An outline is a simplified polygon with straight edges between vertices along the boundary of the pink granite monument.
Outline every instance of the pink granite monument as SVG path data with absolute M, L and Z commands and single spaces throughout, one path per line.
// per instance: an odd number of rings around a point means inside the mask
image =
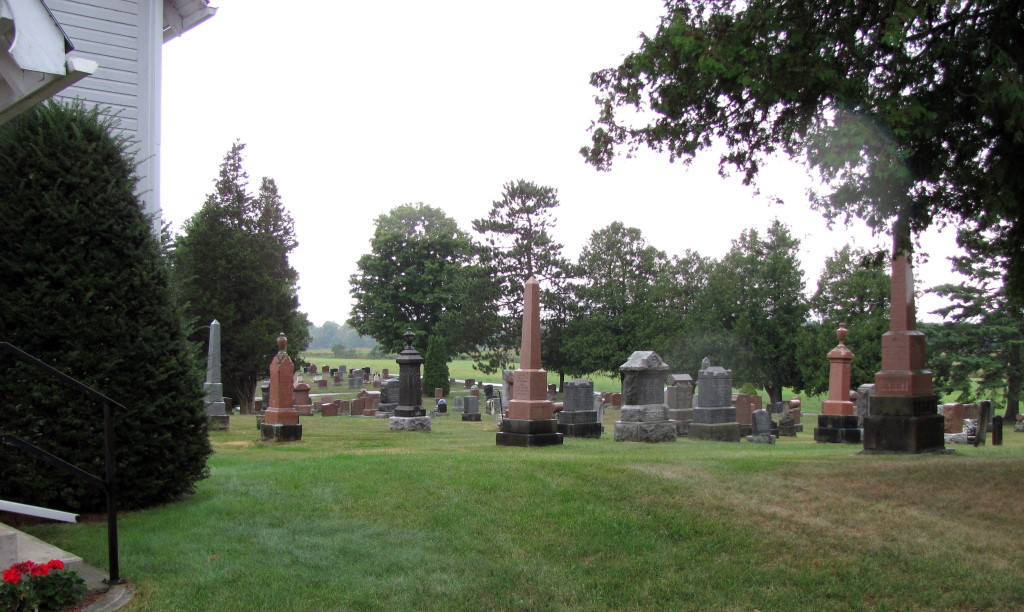
M 293 389 L 294 365 L 286 351 L 287 339 L 282 333 L 277 339 L 279 351 L 272 360 L 270 366 L 270 389 L 269 406 L 263 413 L 263 422 L 260 427 L 262 440 L 280 442 L 301 440 L 302 427 L 299 421 L 299 413 L 294 407 Z
M 895 230 L 892 271 L 890 330 L 882 336 L 882 370 L 875 374 L 875 394 L 871 401 L 870 414 L 864 418 L 864 453 L 920 453 L 941 451 L 945 447 L 943 431 L 944 418 L 937 410 L 937 398 L 932 389 L 932 373 L 925 369 L 925 339 L 923 333 L 917 330 L 912 266 L 909 248 L 901 247 L 900 232 Z
M 547 398 L 547 372 L 541 368 L 540 290 L 538 281 L 531 277 L 524 285 L 524 298 L 520 368 L 513 373 L 513 389 L 506 416 L 502 420 L 499 431 L 496 435 L 496 444 L 507 446 L 536 446 L 559 445 L 563 444 L 563 434 L 557 432 L 557 422 L 553 415 L 554 406 Z
M 818 419 L 818 426 L 814 430 L 814 438 L 816 442 L 831 443 L 861 443 L 861 435 L 853 401 L 849 399 L 851 395 L 851 372 L 854 355 L 845 345 L 847 330 L 841 326 L 837 331 L 838 345 L 828 353 L 830 368 L 828 399 L 822 403 L 822 412 Z

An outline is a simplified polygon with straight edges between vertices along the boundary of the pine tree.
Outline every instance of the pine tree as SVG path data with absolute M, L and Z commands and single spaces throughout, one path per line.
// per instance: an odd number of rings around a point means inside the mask
M 448 346 L 443 337 L 439 335 L 432 335 L 429 340 L 426 353 L 424 357 L 424 372 L 423 385 L 425 393 L 432 394 L 434 389 L 441 388 L 446 396 L 450 393 L 450 377 L 448 363 L 450 356 Z
M 112 135 L 111 120 L 77 103 L 67 106 L 51 103 L 32 109 L 0 128 L 0 225 L 4 231 L 4 246 L 0 253 L 0 337 L 127 407 L 127 413 L 115 411 L 116 468 L 120 509 L 139 508 L 167 502 L 193 490 L 195 483 L 207 475 L 206 460 L 211 453 L 202 401 L 203 364 L 186 338 L 183 323 L 170 288 L 169 271 L 136 190 L 135 164 L 124 137 Z M 54 384 L 39 371 L 5 356 L 0 358 L 0 431 L 16 435 L 97 476 L 104 475 L 102 407 L 78 392 Z M 92 513 L 106 508 L 103 493 L 15 449 L 0 446 L 0 498 Z
M 184 234 L 177 239 L 173 253 L 174 271 L 193 326 L 192 340 L 205 343 L 208 332 L 205 326 L 215 319 L 220 322 L 222 330 L 222 375 L 226 392 L 246 412 L 250 408 L 258 380 L 267 373 L 267 367 L 276 351 L 276 337 L 282 332 L 289 338 L 288 351 L 294 360 L 309 343 L 309 321 L 299 310 L 296 285 L 299 274 L 289 265 L 288 255 L 297 246 L 292 219 L 284 207 L 274 179 L 263 178 L 259 191 L 255 196 L 248 192 L 248 176 L 242 165 L 244 144 L 235 141 L 222 162 L 214 193 L 209 195 L 203 207 L 183 225 Z

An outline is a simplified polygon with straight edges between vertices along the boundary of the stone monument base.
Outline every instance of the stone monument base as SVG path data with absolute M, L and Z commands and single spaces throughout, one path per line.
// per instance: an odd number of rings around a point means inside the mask
M 814 428 L 813 434 L 815 442 L 826 443 L 839 443 L 860 444 L 862 440 L 862 432 L 857 426 L 857 415 L 823 415 L 818 415 L 818 427 Z
M 389 419 L 389 429 L 392 431 L 432 431 L 431 421 L 431 417 L 427 416 L 407 417 L 390 416 Z
M 603 431 L 603 426 L 598 421 L 598 414 L 596 410 L 580 410 L 582 411 L 560 412 L 556 414 L 557 424 L 557 431 L 565 436 L 583 438 L 600 438 Z
M 208 431 L 229 431 L 230 416 L 228 415 L 207 415 L 208 427 Z
M 507 446 L 525 447 L 563 445 L 563 434 L 557 432 L 557 421 L 553 419 L 528 420 L 524 419 L 512 419 L 504 418 L 499 426 L 500 430 L 496 435 L 496 445 Z
M 688 438 L 695 440 L 720 441 L 727 442 L 739 442 L 741 438 L 740 431 L 740 424 L 736 422 L 728 423 L 701 423 L 693 422 L 689 424 L 688 433 Z
M 285 442 L 301 440 L 302 434 L 302 424 L 274 424 L 262 423 L 260 428 L 263 441 Z
M 481 413 L 462 413 L 462 418 L 461 416 L 462 421 L 470 421 L 477 422 L 481 421 Z
M 633 421 L 615 421 L 614 426 L 614 441 L 631 441 L 656 443 L 665 442 L 673 442 L 677 440 L 676 422 L 671 420 L 642 422 Z
M 936 396 L 910 397 L 885 397 L 877 395 L 872 400 L 872 414 L 864 417 L 864 450 L 865 454 L 878 453 L 900 453 L 913 454 L 935 452 L 940 452 L 945 448 L 944 416 L 936 412 Z
M 746 436 L 748 442 L 764 444 L 776 444 L 776 436 L 769 434 L 753 434 Z

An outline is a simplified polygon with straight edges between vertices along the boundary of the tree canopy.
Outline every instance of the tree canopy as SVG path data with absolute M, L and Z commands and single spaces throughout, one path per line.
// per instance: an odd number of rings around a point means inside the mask
M 599 115 L 592 129 L 592 143 L 581 150 L 588 162 L 602 169 L 609 168 L 619 148 L 631 152 L 643 144 L 688 162 L 698 151 L 723 143 L 722 167 L 734 166 L 752 183 L 766 157 L 779 152 L 808 161 L 828 185 L 814 203 L 830 219 L 857 215 L 878 231 L 893 227 L 900 250 L 909 251 L 909 236 L 936 222 L 955 222 L 963 243 L 972 233 L 988 232 L 992 239 L 971 244 L 987 256 L 1005 255 L 1003 273 L 1012 293 L 1024 295 L 1024 175 L 1019 170 L 1024 154 L 1024 4 L 1011 0 L 982 0 L 974 2 L 898 0 L 749 0 L 667 0 L 667 12 L 653 37 L 643 36 L 639 51 L 628 55 L 620 66 L 593 73 L 591 82 L 598 90 Z
M 222 326 L 222 373 L 226 393 L 235 399 L 243 409 L 248 409 L 254 396 L 257 381 L 267 374 L 267 368 L 276 350 L 276 337 L 283 332 L 288 338 L 288 352 L 294 359 L 309 343 L 309 321 L 300 310 L 297 295 L 298 274 L 288 262 L 289 253 L 297 246 L 292 219 L 284 207 L 274 179 L 264 177 L 256 195 L 248 191 L 248 176 L 243 167 L 244 144 L 235 141 L 222 162 L 215 188 L 199 211 L 183 224 L 183 234 L 176 240 L 173 253 L 174 270 L 188 314 L 196 327 L 191 338 L 205 347 L 208 336 L 207 325 L 216 318 Z
M 348 323 L 361 335 L 374 337 L 386 351 L 399 352 L 405 345 L 403 335 L 408 327 L 421 338 L 429 339 L 443 318 L 460 298 L 459 285 L 472 274 L 474 250 L 469 237 L 441 209 L 418 203 L 399 206 L 377 218 L 375 231 L 371 241 L 371 253 L 362 256 L 357 262 L 358 272 L 350 277 L 354 303 Z M 451 346 L 454 351 L 463 347 Z M 427 342 L 417 341 L 422 346 Z

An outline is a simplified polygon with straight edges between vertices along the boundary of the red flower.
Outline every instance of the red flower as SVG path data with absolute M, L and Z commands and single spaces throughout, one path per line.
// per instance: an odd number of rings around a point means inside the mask
M 30 572 L 33 577 L 40 577 L 47 576 L 50 572 L 50 566 L 38 564 L 31 568 Z
M 36 564 L 31 561 L 23 561 L 12 565 L 11 568 L 14 569 L 23 574 L 27 574 Z
M 55 570 L 64 570 L 64 564 L 62 560 L 58 559 L 54 559 L 46 563 L 48 567 Z
M 2 577 L 4 582 L 11 584 L 18 584 L 21 579 L 21 574 L 18 570 L 13 567 L 3 571 Z

